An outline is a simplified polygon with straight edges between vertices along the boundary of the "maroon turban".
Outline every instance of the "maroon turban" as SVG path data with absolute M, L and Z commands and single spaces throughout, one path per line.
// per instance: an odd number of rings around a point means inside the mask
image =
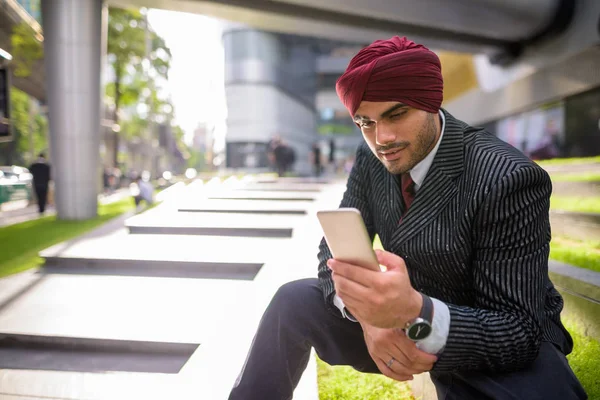
M 423 46 L 406 39 L 396 36 L 388 40 L 378 40 L 358 52 L 352 59 L 344 74 L 337 80 L 336 87 L 337 94 L 353 117 L 362 101 L 372 101 L 376 102 L 397 101 L 431 113 L 437 113 L 443 100 L 443 81 L 441 71 L 441 66 L 438 56 Z

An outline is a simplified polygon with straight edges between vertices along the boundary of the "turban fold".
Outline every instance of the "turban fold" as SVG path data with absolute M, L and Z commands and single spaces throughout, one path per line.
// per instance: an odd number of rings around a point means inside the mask
M 353 117 L 362 101 L 382 102 L 387 101 L 397 101 L 431 113 L 437 113 L 443 100 L 443 83 L 440 60 L 437 55 L 428 49 L 405 38 L 396 36 L 388 40 L 379 40 L 360 50 L 352 59 L 343 75 L 337 80 L 336 89 L 338 96 Z

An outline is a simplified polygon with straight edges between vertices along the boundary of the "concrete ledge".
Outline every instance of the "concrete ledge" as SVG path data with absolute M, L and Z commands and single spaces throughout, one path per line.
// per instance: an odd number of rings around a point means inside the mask
M 128 225 L 130 234 L 159 234 L 182 235 L 238 236 L 241 237 L 268 237 L 287 238 L 292 237 L 293 228 L 264 228 L 228 227 L 200 227 L 156 226 Z
M 286 186 L 274 187 L 271 185 L 267 185 L 261 184 L 260 186 L 256 186 L 242 187 L 236 188 L 233 190 L 240 191 L 246 191 L 253 192 L 257 191 L 274 192 L 288 192 L 292 191 L 295 192 L 318 193 L 322 192 L 322 188 L 294 187 L 291 186 L 285 187 Z
M 227 195 L 222 196 L 216 195 L 215 196 L 209 195 L 208 198 L 215 200 L 228 200 L 251 201 L 305 201 L 312 202 L 316 199 L 312 197 L 280 197 L 254 196 L 243 195 L 237 196 L 231 195 L 227 196 Z
M 586 331 L 584 335 L 600 339 L 600 273 L 585 269 L 550 260 L 549 265 L 550 277 L 555 286 L 562 294 L 564 301 L 563 315 L 568 315 L 569 319 L 574 321 Z
M 112 259 L 69 257 L 50 257 L 45 257 L 44 272 L 55 274 L 98 275 L 106 275 L 175 278 L 216 279 L 230 279 L 253 280 L 256 275 L 262 267 L 264 263 L 229 263 L 189 261 L 165 261 L 143 260 Z
M 566 292 L 592 303 L 596 303 L 600 307 L 600 273 L 582 268 L 576 267 L 550 259 L 549 266 L 549 274 L 552 281 L 559 290 Z
M 422 400 L 438 400 L 436 389 L 430 377 L 429 373 L 425 372 L 414 376 L 414 379 L 410 383 L 411 389 L 415 398 Z
M 562 196 L 592 197 L 600 197 L 600 182 L 584 182 L 559 181 L 557 182 L 552 182 L 553 189 L 552 191 L 553 195 Z
M 568 277 L 586 284 L 596 287 L 600 292 L 600 273 L 595 271 L 577 267 L 554 260 L 549 260 L 549 271 L 555 274 L 558 274 L 565 277 Z M 600 301 L 600 296 L 595 299 Z
M 101 351 L 131 353 L 164 354 L 185 355 L 191 355 L 198 347 L 200 343 L 178 343 L 124 340 L 71 337 L 32 335 L 13 333 L 4 333 L 0 332 L 0 347 L 39 349 L 49 348 L 67 351 Z
M 177 210 L 180 212 L 190 212 L 213 213 L 235 213 L 258 214 L 270 214 L 293 215 L 306 215 L 308 211 L 299 209 L 258 209 L 242 208 L 234 209 L 230 207 L 229 209 L 223 209 L 207 207 L 201 208 L 192 208 L 182 207 Z
M 596 171 L 600 170 L 600 163 L 596 162 L 582 162 L 574 164 L 553 165 L 549 165 L 541 166 L 549 173 L 576 173 Z
M 264 184 L 266 183 L 271 184 L 283 184 L 292 183 L 299 184 L 297 183 L 304 184 L 326 184 L 334 182 L 332 179 L 322 178 L 298 177 L 284 177 L 280 178 L 259 178 L 253 182 Z
M 199 344 L 181 343 L 140 342 L 127 340 L 91 339 L 87 338 L 42 336 L 0 333 L 0 369 L 37 370 L 45 370 L 83 372 L 105 372 L 110 371 L 178 374 L 182 368 L 199 346 Z
M 558 210 L 551 210 L 550 215 L 550 220 L 552 228 L 552 234 L 570 237 L 575 239 L 586 240 L 600 240 L 600 214 L 594 213 L 573 212 Z

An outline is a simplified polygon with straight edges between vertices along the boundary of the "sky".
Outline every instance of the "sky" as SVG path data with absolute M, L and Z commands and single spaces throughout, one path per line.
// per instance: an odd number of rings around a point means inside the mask
M 194 130 L 200 122 L 222 123 L 226 116 L 226 109 L 223 80 L 224 76 L 224 59 L 221 36 L 222 32 L 219 20 L 201 15 L 162 10 L 150 9 L 148 15 L 149 21 L 153 29 L 164 39 L 172 54 L 171 67 L 169 73 L 169 78 L 164 89 L 171 94 L 171 98 L 175 109 L 176 123 L 182 127 L 186 133 L 186 141 L 191 140 Z

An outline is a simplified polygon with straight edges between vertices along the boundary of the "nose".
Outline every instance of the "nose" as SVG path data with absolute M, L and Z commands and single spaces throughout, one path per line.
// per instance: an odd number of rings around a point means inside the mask
M 376 126 L 376 130 L 375 134 L 376 144 L 382 146 L 391 143 L 395 141 L 395 135 L 393 131 L 390 127 L 384 125 L 378 124 Z

